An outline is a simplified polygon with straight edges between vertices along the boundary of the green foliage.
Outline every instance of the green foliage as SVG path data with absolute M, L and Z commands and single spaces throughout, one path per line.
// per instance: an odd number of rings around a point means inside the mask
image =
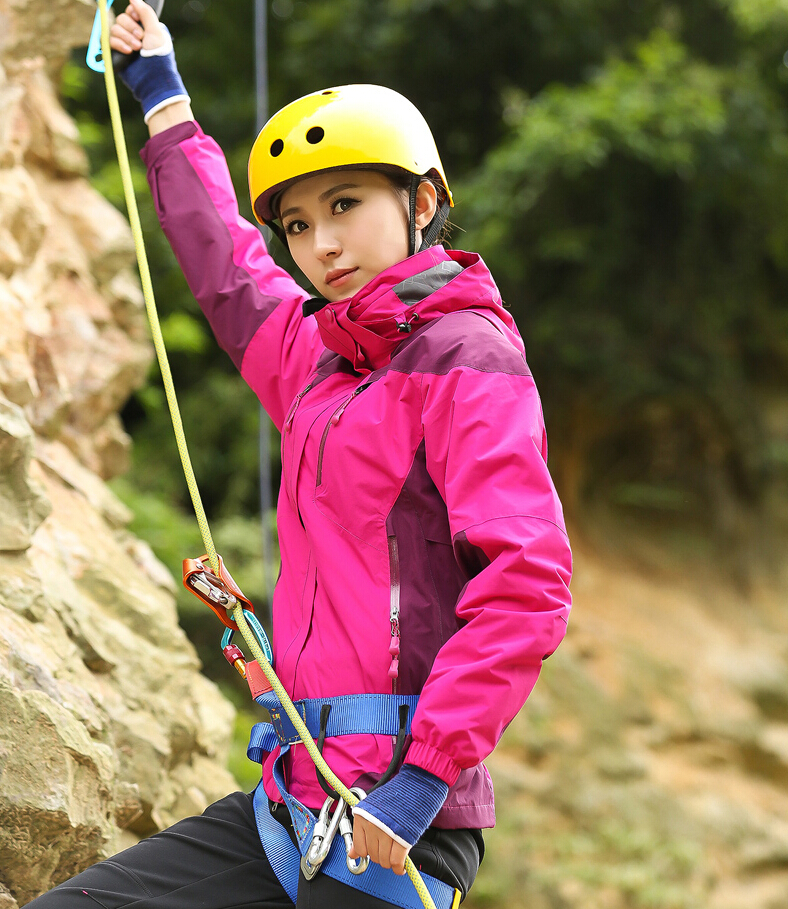
M 658 174 L 690 176 L 701 144 L 717 141 L 726 124 L 720 73 L 708 65 L 689 59 L 686 48 L 660 29 L 636 48 L 633 61 L 614 59 L 598 71 L 587 84 L 573 88 L 560 83 L 546 87 L 534 101 L 518 89 L 509 90 L 504 115 L 514 135 L 488 155 L 478 183 L 469 188 L 476 201 L 471 215 L 488 229 L 497 230 L 501 221 L 508 227 L 514 219 L 528 212 L 543 194 L 550 179 L 579 180 L 585 173 L 602 167 L 616 151 L 653 168 Z M 481 234 L 491 248 L 508 239 L 504 230 L 491 242 Z M 500 210 L 502 198 L 506 200 L 502 219 Z
M 190 314 L 183 312 L 175 312 L 169 314 L 161 324 L 162 336 L 168 351 L 174 352 L 199 354 L 205 352 L 209 345 L 208 333 L 204 322 L 199 321 Z
M 530 360 L 542 382 L 548 412 L 564 438 L 582 438 L 585 463 L 582 494 L 604 494 L 610 502 L 707 516 L 706 530 L 716 529 L 720 497 L 751 507 L 765 494 L 768 471 L 760 413 L 750 405 L 753 389 L 783 384 L 788 368 L 784 207 L 788 197 L 786 121 L 780 98 L 760 77 L 751 59 L 722 67 L 692 56 L 687 46 L 663 29 L 657 29 L 625 59 L 614 55 L 582 85 L 551 84 L 534 97 L 511 88 L 505 113 L 511 132 L 463 187 L 472 224 L 467 230 L 470 243 L 484 251 L 530 343 Z M 645 483 L 653 488 L 649 496 L 627 494 Z
M 788 27 L 788 8 L 782 0 L 728 0 L 724 4 L 741 27 L 752 35 L 760 35 L 772 28 L 781 29 L 785 31 Z

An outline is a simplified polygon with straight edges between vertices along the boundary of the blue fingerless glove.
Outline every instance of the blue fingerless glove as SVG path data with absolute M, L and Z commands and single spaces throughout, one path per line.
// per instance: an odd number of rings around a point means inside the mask
M 120 77 L 141 105 L 146 124 L 153 114 L 172 103 L 182 100 L 191 101 L 177 69 L 171 37 L 167 28 L 161 23 L 161 27 L 165 34 L 165 44 L 152 50 L 141 50 L 138 56 L 120 73 Z
M 387 783 L 372 792 L 353 809 L 354 815 L 364 816 L 374 824 L 384 829 L 403 845 L 412 846 L 422 837 L 446 799 L 449 787 L 442 779 L 414 765 L 404 764 L 397 774 Z

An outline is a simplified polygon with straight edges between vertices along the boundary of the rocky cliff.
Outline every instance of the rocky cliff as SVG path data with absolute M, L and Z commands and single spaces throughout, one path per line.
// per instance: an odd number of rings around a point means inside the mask
M 60 106 L 53 84 L 70 48 L 85 44 L 96 5 L 89 0 L 0 0 L 0 908 L 13 909 L 86 865 L 205 805 L 234 787 L 224 766 L 233 710 L 199 671 L 196 654 L 177 624 L 172 580 L 145 545 L 125 530 L 130 515 L 103 482 L 124 470 L 129 442 L 118 418 L 119 407 L 144 379 L 151 356 L 129 229 L 123 217 L 88 185 L 87 162 L 75 126 Z M 39 55 L 46 35 L 47 59 Z

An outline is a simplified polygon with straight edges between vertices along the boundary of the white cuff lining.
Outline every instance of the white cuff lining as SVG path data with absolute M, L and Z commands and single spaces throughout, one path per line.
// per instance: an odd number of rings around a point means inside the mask
M 144 117 L 144 122 L 147 124 L 153 115 L 166 107 L 180 101 L 185 101 L 190 104 L 191 98 L 186 94 L 179 94 L 163 100 L 150 109 Z

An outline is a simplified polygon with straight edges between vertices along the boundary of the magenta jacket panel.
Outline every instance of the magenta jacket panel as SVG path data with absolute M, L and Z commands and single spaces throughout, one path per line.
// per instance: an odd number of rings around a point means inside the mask
M 258 229 L 241 219 L 222 152 L 193 122 L 155 136 L 142 152 L 160 220 L 192 289 L 220 342 L 281 431 L 283 472 L 277 515 L 282 567 L 274 595 L 273 643 L 275 670 L 293 699 L 360 693 L 421 694 L 405 759 L 447 781 L 450 795 L 433 824 L 448 828 L 493 826 L 493 789 L 483 761 L 531 693 L 543 663 L 564 637 L 570 605 L 571 556 L 560 504 L 546 465 L 547 447 L 540 402 L 519 335 L 480 256 L 434 246 L 384 271 L 350 299 L 325 305 L 315 316 L 302 317 L 301 305 L 309 296 L 270 258 Z M 330 766 L 346 784 L 368 786 L 384 772 L 393 754 L 391 737 L 352 734 L 327 740 L 324 752 Z M 313 808 L 325 800 L 305 749 L 291 751 L 288 778 L 293 795 Z M 278 799 L 269 757 L 263 764 L 263 783 L 270 798 Z M 394 667 L 389 644 L 399 630 L 400 662 Z

